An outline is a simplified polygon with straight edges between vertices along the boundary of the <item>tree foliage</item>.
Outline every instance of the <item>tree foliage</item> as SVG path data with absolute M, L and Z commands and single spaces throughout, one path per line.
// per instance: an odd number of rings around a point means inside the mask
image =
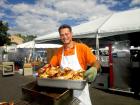
M 27 35 L 25 36 L 24 37 L 24 42 L 26 42 L 34 40 L 36 37 L 35 35 Z
M 34 35 L 28 35 L 16 34 L 16 36 L 21 37 L 24 41 L 25 42 L 31 41 L 35 39 L 37 37 Z
M 4 46 L 6 43 L 6 45 L 10 45 L 11 43 L 11 39 L 10 41 L 9 34 L 6 32 L 9 30 L 8 25 L 7 23 L 0 20 L 0 46 Z
M 12 44 L 11 41 L 12 40 L 8 37 L 11 36 L 6 32 L 9 30 L 8 25 L 9 24 L 1 20 L 0 21 L 0 46 L 8 45 Z M 35 39 L 37 37 L 34 35 L 27 35 L 15 34 L 20 37 L 25 41 L 23 42 L 26 42 L 31 41 Z

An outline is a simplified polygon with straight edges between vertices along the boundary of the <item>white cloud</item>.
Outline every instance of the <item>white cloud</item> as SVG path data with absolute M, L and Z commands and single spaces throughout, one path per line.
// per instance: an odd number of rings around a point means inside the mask
M 7 1 L 8 0 L 0 0 L 0 7 L 3 7 Z
M 4 13 L 0 13 L 0 17 L 3 17 L 5 14 Z
M 97 17 L 111 13 L 110 9 L 109 11 L 106 5 L 102 4 L 103 5 L 98 5 L 95 0 L 37 0 L 36 4 L 30 4 L 20 3 L 22 4 L 9 5 L 10 7 L 9 9 L 13 12 L 15 19 L 16 26 L 12 27 L 10 27 L 10 33 L 23 33 L 30 34 L 43 35 L 52 32 L 57 31 L 58 26 L 62 23 L 59 22 L 62 21 L 66 19 L 77 19 L 75 20 L 84 19 L 88 20 L 93 19 L 95 19 L 92 17 Z M 112 0 L 109 1 L 112 2 L 110 1 L 114 2 Z
M 140 0 L 132 0 L 131 4 L 129 5 L 132 6 L 139 4 L 140 6 Z
M 55 27 L 57 26 L 57 23 L 49 18 L 49 19 L 44 18 L 46 17 L 37 16 L 27 13 L 28 14 L 24 14 L 24 16 L 21 16 L 17 17 L 16 21 L 17 25 L 14 30 L 12 30 L 13 32 L 17 30 L 21 32 L 22 33 L 27 34 L 42 35 L 47 34 L 49 32 L 55 31 L 54 28 Z
M 22 13 L 30 11 L 30 10 L 32 7 L 32 5 L 27 5 L 29 4 L 20 3 L 22 4 L 13 5 L 12 8 L 11 8 L 13 12 L 18 13 Z

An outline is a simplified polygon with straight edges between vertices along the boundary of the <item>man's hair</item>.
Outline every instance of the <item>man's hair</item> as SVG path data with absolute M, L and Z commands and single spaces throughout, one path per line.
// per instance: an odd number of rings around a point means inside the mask
M 60 34 L 60 30 L 66 28 L 67 28 L 71 31 L 69 32 L 72 32 L 72 29 L 70 25 L 65 24 L 61 25 L 58 29 L 58 30 Z

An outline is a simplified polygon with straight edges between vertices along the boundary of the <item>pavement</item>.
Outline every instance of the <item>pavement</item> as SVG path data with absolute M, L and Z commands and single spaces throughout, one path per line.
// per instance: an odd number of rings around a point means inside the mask
M 36 79 L 32 76 L 24 76 L 18 73 L 13 74 L 15 75 L 7 76 L 2 76 L 1 72 L 0 74 L 0 102 L 4 101 L 8 101 L 8 102 L 12 100 L 12 101 L 17 102 L 22 100 L 22 93 L 21 88 L 23 85 L 35 80 Z M 90 87 L 90 92 L 91 98 L 93 105 L 140 105 L 140 99 L 137 99 L 133 98 L 133 96 L 129 94 L 119 93 L 111 91 L 105 90 L 95 89 L 97 88 Z

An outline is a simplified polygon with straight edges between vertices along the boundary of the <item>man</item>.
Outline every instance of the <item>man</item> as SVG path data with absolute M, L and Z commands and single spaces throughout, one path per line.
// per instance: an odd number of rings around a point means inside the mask
M 87 68 L 87 66 L 92 66 L 85 72 L 84 76 L 91 81 L 94 79 L 97 73 L 97 67 L 98 69 L 96 62 L 96 56 L 94 55 L 93 54 L 89 47 L 84 44 L 80 43 L 77 43 L 72 40 L 72 30 L 70 26 L 65 24 L 63 25 L 61 25 L 58 30 L 60 35 L 60 38 L 63 43 L 63 45 L 62 47 L 58 49 L 57 53 L 53 56 L 50 62 L 51 65 L 55 66 L 59 66 L 64 69 L 65 68 L 70 68 L 74 70 L 79 70 L 81 69 L 86 70 Z M 89 92 L 88 83 L 83 90 L 74 90 L 74 97 L 78 98 L 80 101 L 79 105 L 92 105 L 91 102 L 89 94 Z

